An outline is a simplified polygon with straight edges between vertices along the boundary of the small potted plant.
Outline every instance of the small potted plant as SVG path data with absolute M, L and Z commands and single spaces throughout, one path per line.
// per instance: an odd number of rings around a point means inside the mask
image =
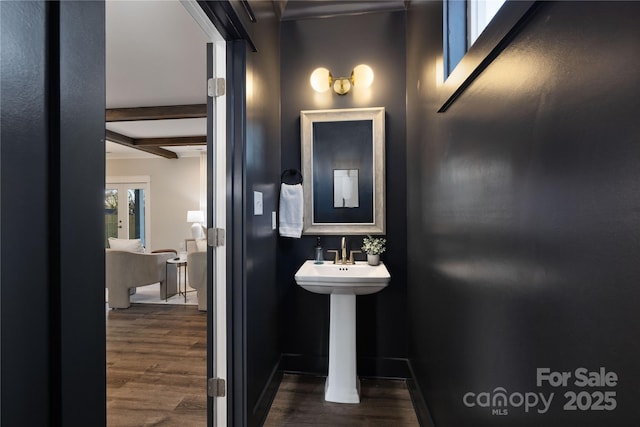
M 362 251 L 367 254 L 367 258 L 368 264 L 374 266 L 380 264 L 380 256 L 385 250 L 386 238 L 374 238 L 369 235 L 363 239 Z

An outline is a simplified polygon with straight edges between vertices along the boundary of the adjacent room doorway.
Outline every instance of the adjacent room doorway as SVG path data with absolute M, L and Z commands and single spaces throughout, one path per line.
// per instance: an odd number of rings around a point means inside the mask
M 195 0 L 168 1 L 126 2 L 107 0 L 106 20 L 107 30 L 107 109 L 135 109 L 140 107 L 147 113 L 150 107 L 160 107 L 154 113 L 181 115 L 183 126 L 199 125 L 194 120 L 206 121 L 206 225 L 210 236 L 223 236 L 226 225 L 226 99 L 224 92 L 224 80 L 226 72 L 226 42 Z M 182 64 L 184 72 L 202 67 L 187 60 L 168 56 L 169 52 L 189 28 L 181 32 L 172 40 L 164 40 L 149 50 L 162 61 L 154 66 L 152 60 L 141 61 L 141 69 L 131 69 L 116 76 L 110 68 L 109 60 L 110 56 L 109 35 L 123 39 L 124 29 L 109 30 L 109 21 L 140 27 L 149 22 L 157 22 L 155 14 L 163 7 L 175 7 L 176 3 L 184 10 L 171 12 L 171 17 L 183 16 L 185 9 L 195 25 L 206 35 L 204 43 L 189 43 L 177 51 L 181 54 L 196 47 L 202 55 L 202 63 L 206 65 L 203 75 L 204 79 L 184 77 L 178 80 L 158 81 L 159 76 L 175 77 L 175 64 Z M 214 378 L 226 380 L 227 370 L 226 297 L 226 250 L 223 237 L 216 245 L 210 238 L 207 253 L 207 382 L 199 386 L 207 397 L 207 383 Z M 156 117 L 107 121 L 107 141 L 159 155 L 159 162 L 177 162 L 189 147 L 178 144 L 188 139 L 202 149 L 204 142 L 183 130 L 171 135 L 170 122 L 179 118 L 163 119 Z M 117 199 L 117 207 L 129 204 L 120 198 L 131 193 L 135 210 L 132 220 L 116 215 L 116 230 L 107 230 L 105 236 L 116 231 L 126 238 L 137 234 L 144 236 L 146 248 L 151 248 L 150 225 L 152 221 L 150 203 L 151 190 L 149 182 L 146 188 L 105 185 L 105 202 L 108 196 Z M 215 398 L 209 394 L 207 400 L 207 426 L 225 426 L 227 422 L 227 398 L 223 396 Z M 141 44 L 148 40 L 157 42 L 178 25 L 167 22 L 155 36 L 155 41 L 148 31 L 124 42 L 124 46 Z M 121 83 L 120 102 L 110 102 L 110 82 Z M 132 5 L 132 10 L 113 19 L 112 11 L 127 4 Z M 189 114 L 200 114 L 202 104 L 206 104 L 206 116 L 187 118 Z M 152 135 L 151 126 L 159 126 L 166 135 Z M 169 96 L 168 89 L 186 88 L 184 93 Z M 129 65 L 139 59 L 134 53 L 125 58 Z M 198 85 L 197 92 L 188 92 L 194 79 Z M 175 227 L 186 227 L 183 217 L 180 223 L 176 220 Z M 154 179 L 154 191 L 159 187 Z M 161 201 L 154 196 L 156 206 Z M 155 240 L 158 245 L 160 237 L 158 233 Z M 125 228 L 129 220 L 134 224 Z
M 129 239 L 141 239 L 143 247 L 150 247 L 151 242 L 150 229 L 150 201 L 151 195 L 149 187 L 149 177 L 107 177 L 105 189 L 105 247 L 108 247 L 108 238 Z

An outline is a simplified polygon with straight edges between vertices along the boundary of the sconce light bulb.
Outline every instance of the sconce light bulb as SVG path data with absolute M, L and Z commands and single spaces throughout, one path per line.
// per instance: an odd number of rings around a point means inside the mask
M 312 87 L 315 91 L 320 93 L 325 92 L 330 89 L 332 81 L 332 76 L 329 70 L 323 67 L 315 68 L 310 77 L 310 83 Z
M 352 76 L 352 81 L 354 85 L 360 88 L 368 88 L 373 82 L 374 78 L 374 74 L 372 68 L 365 64 L 359 64 L 353 69 Z

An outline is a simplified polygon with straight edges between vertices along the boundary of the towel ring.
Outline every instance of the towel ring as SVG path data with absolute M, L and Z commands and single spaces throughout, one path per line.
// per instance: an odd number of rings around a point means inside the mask
M 281 182 L 285 184 L 292 185 L 301 184 L 303 181 L 303 177 L 301 173 L 298 169 L 287 169 L 282 172 L 281 178 Z

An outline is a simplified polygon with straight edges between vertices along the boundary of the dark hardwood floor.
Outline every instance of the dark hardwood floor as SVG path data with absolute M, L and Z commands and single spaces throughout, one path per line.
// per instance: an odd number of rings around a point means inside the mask
M 116 310 L 107 310 L 107 425 L 112 427 L 145 426 L 206 426 L 206 314 L 198 311 L 196 306 L 133 304 L 130 309 Z
M 107 425 L 111 427 L 155 426 L 206 426 L 206 314 L 198 311 L 196 306 L 134 304 L 127 310 L 106 310 L 107 328 Z M 398 427 L 419 426 L 404 380 L 361 380 L 361 403 L 357 405 L 324 402 L 324 377 L 305 376 L 285 374 L 265 424 L 269 427 L 290 426 L 388 426 Z
M 268 427 L 289 426 L 381 426 L 406 427 L 419 425 L 405 382 L 401 380 L 383 380 L 361 379 L 361 404 L 345 404 L 326 402 L 324 398 L 325 377 L 319 377 L 285 374 L 279 388 L 264 426 Z

